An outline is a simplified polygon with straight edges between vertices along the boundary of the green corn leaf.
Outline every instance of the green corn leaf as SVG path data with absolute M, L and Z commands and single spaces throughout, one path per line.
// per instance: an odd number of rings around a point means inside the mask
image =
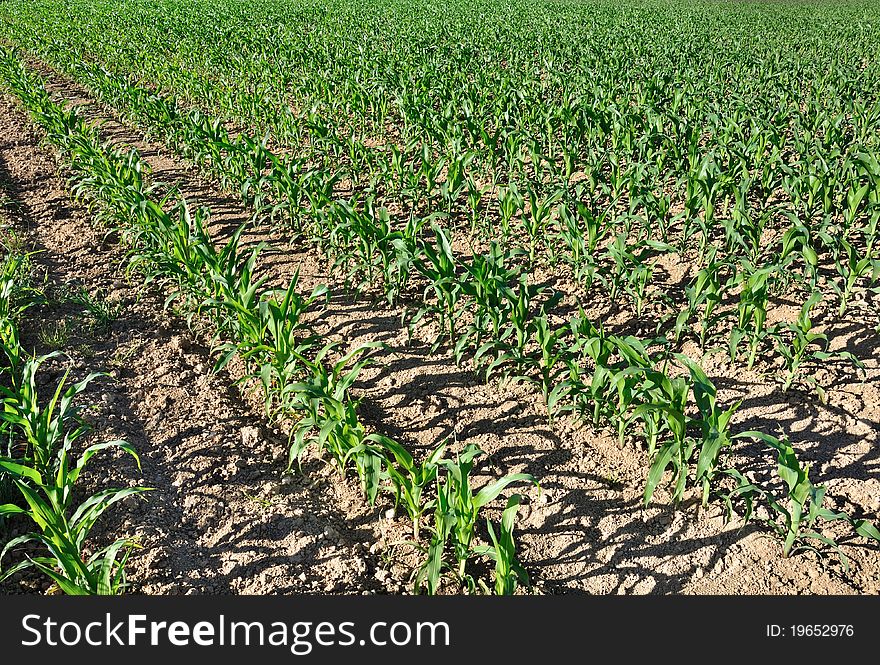
M 505 488 L 512 483 L 517 482 L 528 482 L 538 486 L 537 480 L 531 474 L 523 473 L 519 473 L 506 476 L 491 483 L 480 490 L 474 498 L 474 505 L 479 508 L 485 505 L 494 499 Z

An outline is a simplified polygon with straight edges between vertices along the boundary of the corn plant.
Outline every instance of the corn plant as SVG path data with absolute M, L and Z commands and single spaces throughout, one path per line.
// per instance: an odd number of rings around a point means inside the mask
M 425 559 L 414 574 L 414 590 L 417 594 L 423 589 L 430 595 L 435 595 L 439 589 L 444 571 L 449 570 L 450 565 L 446 556 L 447 545 L 451 537 L 456 524 L 456 518 L 453 508 L 453 498 L 449 492 L 438 491 L 437 497 L 434 504 L 433 527 L 427 547 L 418 548 L 424 553 Z
M 509 309 L 508 329 L 501 334 L 504 339 L 510 337 L 509 347 L 517 354 L 523 355 L 531 338 L 532 328 L 533 311 L 538 305 L 537 298 L 547 291 L 546 287 L 535 284 L 529 284 L 528 274 L 522 272 L 515 287 L 504 291 L 503 295 L 508 299 Z M 542 311 L 551 311 L 564 295 L 560 292 L 555 291 L 539 305 Z
M 490 483 L 474 494 L 470 475 L 474 467 L 474 459 L 483 454 L 482 450 L 471 443 L 453 459 L 444 459 L 439 462 L 444 477 L 437 477 L 437 498 L 435 506 L 434 532 L 427 550 L 426 560 L 416 577 L 418 586 L 425 585 L 431 594 L 437 589 L 445 560 L 444 555 L 445 548 L 450 544 L 456 565 L 454 569 L 459 580 L 466 581 L 466 563 L 475 554 L 472 544 L 479 510 L 491 501 L 510 483 L 524 481 L 538 484 L 532 475 L 523 473 L 507 475 Z
M 614 266 L 608 276 L 604 279 L 609 289 L 610 298 L 614 301 L 622 288 L 632 299 L 635 305 L 636 316 L 641 316 L 642 310 L 653 274 L 654 268 L 649 259 L 664 251 L 673 251 L 674 248 L 667 244 L 649 240 L 644 240 L 634 244 L 629 244 L 625 234 L 618 234 L 608 249 L 608 255 L 614 261 Z
M 421 519 L 425 512 L 433 507 L 433 503 L 423 501 L 423 493 L 435 480 L 447 447 L 446 442 L 433 450 L 421 463 L 417 464 L 410 453 L 402 446 L 389 438 L 376 435 L 373 440 L 393 457 L 394 463 L 387 465 L 387 473 L 394 489 L 395 507 L 402 504 L 413 524 L 413 536 L 415 541 L 419 542 Z
M 529 239 L 529 249 L 528 253 L 530 265 L 535 261 L 538 243 L 545 240 L 553 208 L 562 195 L 562 191 L 558 191 L 542 199 L 534 189 L 530 187 L 527 191 L 529 199 L 528 211 L 522 218 L 523 226 Z
M 840 282 L 834 281 L 829 282 L 841 301 L 838 311 L 838 316 L 843 316 L 846 310 L 854 289 L 859 279 L 864 278 L 872 274 L 877 274 L 880 261 L 869 254 L 863 256 L 858 248 L 844 238 L 839 238 L 838 242 L 842 251 L 835 263 L 836 268 L 841 278 Z
M 118 449 L 133 457 L 140 468 L 139 458 L 131 445 L 123 441 L 110 441 L 87 446 L 75 460 L 71 450 L 89 429 L 77 418 L 78 407 L 72 402 L 98 374 L 94 374 L 64 390 L 66 375 L 59 383 L 52 397 L 45 406 L 41 406 L 36 387 L 36 373 L 49 356 L 26 361 L 21 368 L 21 377 L 10 387 L 0 386 L 4 409 L 0 417 L 13 428 L 14 436 L 21 441 L 24 450 L 14 457 L 0 457 L 0 468 L 11 476 L 26 505 L 0 504 L 0 516 L 17 515 L 30 519 L 39 530 L 15 537 L 5 545 L 0 555 L 0 566 L 7 554 L 27 543 L 38 543 L 48 551 L 48 556 L 29 556 L 0 572 L 0 581 L 26 568 L 34 567 L 49 577 L 65 594 L 118 594 L 126 588 L 125 567 L 134 542 L 124 537 L 84 559 L 85 542 L 97 520 L 115 503 L 127 497 L 149 491 L 144 487 L 99 490 L 77 505 L 74 490 L 78 479 L 92 457 L 103 450 Z M 20 352 L 3 348 L 8 358 L 17 359 Z
M 553 389 L 559 398 L 567 399 L 569 403 L 565 408 L 570 409 L 582 416 L 589 416 L 594 426 L 605 423 L 616 426 L 619 438 L 623 438 L 626 426 L 626 416 L 638 397 L 643 372 L 652 366 L 653 362 L 644 346 L 633 337 L 624 338 L 607 334 L 602 326 L 596 327 L 582 311 L 569 322 L 572 339 L 564 359 L 567 371 L 565 378 Z
M 53 478 L 6 458 L 0 458 L 0 468 L 13 475 L 13 480 L 27 505 L 26 509 L 14 504 L 0 505 L 0 515 L 21 515 L 27 517 L 39 528 L 39 532 L 31 532 L 17 537 L 8 542 L 0 553 L 0 565 L 7 554 L 20 546 L 30 543 L 39 543 L 48 550 L 49 556 L 30 556 L 0 572 L 0 581 L 26 568 L 35 567 L 50 578 L 60 590 L 69 595 L 117 595 L 126 588 L 125 566 L 135 542 L 125 537 L 84 559 L 85 542 L 98 519 L 115 503 L 127 497 L 148 491 L 146 487 L 101 490 L 78 504 L 73 503 L 73 488 L 91 456 L 103 449 L 113 447 L 121 449 L 138 459 L 133 449 L 124 441 L 112 441 L 87 447 L 72 466 L 68 449 L 62 448 L 58 455 L 58 469 Z
M 57 471 L 57 456 L 59 449 L 67 448 L 86 433 L 87 427 L 76 420 L 79 410 L 72 402 L 99 374 L 94 372 L 64 391 L 69 369 L 58 384 L 54 393 L 46 405 L 41 405 L 37 385 L 37 372 L 46 361 L 59 356 L 57 352 L 22 362 L 20 349 L 4 345 L 4 352 L 12 367 L 17 370 L 12 378 L 11 387 L 0 386 L 4 410 L 0 418 L 15 427 L 26 449 L 24 457 L 28 465 L 47 478 Z M 78 425 L 72 430 L 68 430 L 72 423 Z M 17 344 L 17 337 L 12 342 Z
M 137 226 L 127 229 L 125 233 L 127 241 L 133 249 L 129 258 L 129 270 L 142 273 L 147 283 L 158 281 L 173 285 L 165 302 L 166 308 L 178 300 L 183 300 L 182 307 L 195 313 L 195 306 L 207 294 L 213 293 L 209 268 L 206 262 L 206 246 L 211 243 L 204 226 L 209 212 L 204 208 L 193 212 L 183 200 L 176 205 L 176 214 L 165 214 L 162 205 L 165 201 L 158 202 L 142 197 L 138 207 L 142 212 Z
M 572 213 L 568 205 L 562 203 L 557 207 L 558 229 L 556 238 L 560 240 L 566 249 L 563 259 L 570 264 L 573 270 L 575 279 L 582 283 L 587 287 L 592 285 L 597 266 L 593 256 L 593 252 L 589 249 L 589 242 L 582 229 L 577 214 Z
M 258 379 L 262 387 L 267 416 L 271 418 L 287 413 L 298 403 L 295 385 L 309 367 L 311 351 L 319 346 L 318 337 L 302 318 L 316 302 L 329 294 L 325 285 L 317 285 L 308 297 L 298 293 L 298 271 L 292 277 L 287 289 L 256 291 L 261 282 L 249 285 L 241 283 L 248 288 L 224 289 L 219 298 L 207 301 L 210 305 L 220 309 L 233 326 L 233 333 L 218 347 L 221 353 L 214 370 L 221 369 L 232 356 L 239 354 L 249 371 L 243 380 L 253 378 Z
M 425 300 L 427 304 L 417 312 L 412 323 L 418 322 L 426 313 L 431 312 L 438 316 L 440 330 L 432 347 L 436 352 L 445 336 L 453 345 L 457 337 L 456 330 L 456 323 L 461 314 L 457 307 L 461 294 L 461 288 L 457 273 L 457 263 L 447 233 L 439 225 L 431 224 L 435 237 L 435 244 L 428 242 L 423 245 L 422 258 L 416 264 L 417 269 L 428 279 L 429 283 L 425 290 Z M 431 293 L 434 297 L 434 302 L 429 302 Z
M 521 194 L 515 182 L 510 182 L 507 187 L 503 187 L 499 188 L 498 193 L 499 208 L 501 219 L 501 229 L 502 237 L 507 238 L 510 236 L 511 228 L 511 219 L 524 208 L 525 200 Z
M 28 362 L 28 355 L 21 346 L 17 325 L 19 321 L 30 308 L 44 301 L 43 293 L 32 286 L 29 261 L 30 254 L 13 253 L 6 246 L 7 252 L 0 267 L 0 346 L 6 361 L 0 364 L 0 375 L 4 384 L 10 386 L 14 398 L 23 388 L 35 394 L 36 389 L 27 378 L 28 372 L 35 371 L 34 365 Z M 8 421 L 0 418 L 0 436 L 7 441 L 0 453 L 8 458 L 13 458 L 17 444 Z M 9 474 L 0 471 L 0 503 L 15 495 L 15 489 Z
M 828 339 L 826 335 L 812 331 L 811 311 L 823 299 L 819 290 L 813 292 L 804 304 L 795 323 L 776 325 L 770 333 L 776 342 L 776 349 L 782 358 L 786 369 L 786 374 L 782 385 L 783 392 L 787 392 L 796 378 L 803 361 L 824 361 L 834 357 L 846 358 L 858 367 L 864 368 L 864 364 L 851 353 L 846 351 L 830 352 L 826 351 Z M 805 377 L 804 380 L 814 386 L 820 393 L 824 394 L 814 377 Z
M 520 278 L 521 270 L 512 264 L 521 252 L 514 251 L 504 251 L 498 243 L 494 241 L 490 243 L 488 252 L 475 255 L 472 261 L 463 264 L 464 272 L 460 280 L 460 287 L 464 296 L 474 303 L 473 320 L 462 333 L 455 347 L 456 361 L 460 362 L 465 349 L 472 348 L 478 349 L 477 355 L 481 356 L 502 340 L 503 327 L 510 319 L 511 302 L 514 298 L 511 284 Z M 488 344 L 486 348 L 482 349 L 484 342 Z
M 719 469 L 720 455 L 733 444 L 730 428 L 730 420 L 741 405 L 743 400 L 738 401 L 725 410 L 717 406 L 717 389 L 699 365 L 684 355 L 679 354 L 675 357 L 689 369 L 692 393 L 699 413 L 699 418 L 692 419 L 692 424 L 699 428 L 701 438 L 695 473 L 695 482 L 702 485 L 702 504 L 704 508 L 708 503 L 709 495 L 713 485 L 719 477 Z
M 752 368 L 759 347 L 766 335 L 765 323 L 767 314 L 768 292 L 768 281 L 777 270 L 777 266 L 771 265 L 760 268 L 755 268 L 747 264 L 741 278 L 742 287 L 737 308 L 738 314 L 737 322 L 730 335 L 729 345 L 731 362 L 735 361 L 738 357 L 740 344 L 743 339 L 747 339 L 748 351 L 748 367 Z
M 695 316 L 699 316 L 699 340 L 701 349 L 705 350 L 706 342 L 710 332 L 717 330 L 722 321 L 731 314 L 719 308 L 736 275 L 729 275 L 725 281 L 724 274 L 730 271 L 731 265 L 724 261 L 714 261 L 715 247 L 709 251 L 705 266 L 698 273 L 690 285 L 685 287 L 685 295 L 687 299 L 687 307 L 680 312 L 676 318 L 674 328 L 674 340 L 678 342 L 686 325 Z
M 474 549 L 476 554 L 490 558 L 495 564 L 494 574 L 495 578 L 494 590 L 496 595 L 510 595 L 514 594 L 519 584 L 529 585 L 529 576 L 516 557 L 516 547 L 513 533 L 515 519 L 522 497 L 515 494 L 510 497 L 499 524 L 499 534 L 496 534 L 491 522 L 487 520 L 487 527 L 492 546 L 478 546 Z M 482 586 L 488 593 L 488 588 L 483 582 Z
M 349 390 L 363 369 L 370 361 L 370 357 L 363 357 L 349 367 L 351 361 L 372 349 L 379 347 L 379 343 L 364 344 L 351 350 L 332 365 L 324 360 L 340 343 L 334 342 L 323 347 L 308 364 L 308 374 L 305 380 L 285 387 L 297 402 L 296 409 L 303 412 L 303 417 L 297 421 L 291 433 L 288 468 L 300 460 L 309 444 L 313 441 L 330 454 L 340 473 L 345 473 L 349 460 L 353 460 L 365 494 L 372 505 L 375 501 L 379 488 L 384 460 L 376 446 L 362 446 L 369 438 L 357 415 L 358 402 L 350 398 Z
M 30 274 L 31 269 L 30 262 L 31 253 L 18 254 L 8 251 L 0 264 L 0 321 L 17 322 L 24 313 L 33 306 L 41 303 L 46 299 L 42 292 L 31 283 Z
M 650 397 L 652 401 L 636 406 L 632 415 L 632 419 L 639 418 L 644 420 L 650 443 L 656 441 L 658 432 L 668 431 L 670 437 L 653 453 L 643 496 L 645 506 L 649 503 L 655 490 L 669 466 L 673 467 L 673 501 L 679 502 L 685 490 L 689 462 L 696 446 L 696 440 L 688 435 L 689 420 L 686 414 L 690 385 L 684 377 L 669 378 L 664 377 L 659 381 L 653 382 L 659 390 L 652 391 Z
M 811 543 L 815 541 L 832 548 L 846 566 L 847 560 L 836 541 L 818 531 L 818 522 L 847 521 L 857 535 L 880 542 L 880 532 L 871 522 L 861 519 L 853 519 L 844 512 L 835 512 L 824 507 L 826 488 L 820 485 L 814 485 L 809 478 L 810 464 L 802 465 L 789 441 L 761 432 L 750 431 L 737 434 L 734 438 L 754 439 L 765 444 L 777 453 L 777 474 L 784 484 L 786 496 L 781 498 L 749 481 L 736 470 L 729 473 L 739 482 L 735 495 L 747 497 L 747 511 L 744 519 L 748 522 L 755 500 L 765 501 L 774 514 L 764 520 L 781 542 L 784 558 L 800 550 L 819 551 Z
M 814 235 L 810 228 L 795 218 L 792 227 L 787 230 L 783 236 L 781 250 L 777 260 L 782 265 L 787 265 L 799 255 L 803 261 L 808 283 L 812 288 L 816 287 L 818 279 L 818 254 L 813 246 L 813 239 Z
M 517 380 L 535 383 L 540 389 L 545 407 L 551 420 L 560 406 L 560 402 L 566 395 L 569 389 L 562 379 L 566 372 L 566 361 L 570 352 L 567 340 L 571 330 L 563 326 L 554 329 L 548 321 L 546 313 L 542 312 L 531 321 L 534 340 L 538 348 L 535 353 L 518 354 L 509 352 L 502 354 L 501 361 L 511 361 L 514 368 L 511 372 Z M 535 377 L 530 370 L 534 370 Z

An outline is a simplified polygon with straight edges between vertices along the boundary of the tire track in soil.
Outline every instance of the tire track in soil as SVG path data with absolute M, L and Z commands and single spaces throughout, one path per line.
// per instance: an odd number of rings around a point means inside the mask
M 642 593 L 838 593 L 877 592 L 878 551 L 860 548 L 852 553 L 855 573 L 842 577 L 835 567 L 780 558 L 776 544 L 759 536 L 751 526 L 738 532 L 736 524 L 724 525 L 719 510 L 678 512 L 661 504 L 642 509 L 640 501 L 647 465 L 643 450 L 619 447 L 613 434 L 561 422 L 549 428 L 535 391 L 523 386 L 503 388 L 485 384 L 447 358 L 429 355 L 425 343 L 408 344 L 405 330 L 400 325 L 401 310 L 336 295 L 316 325 L 325 335 L 353 344 L 381 340 L 392 348 L 381 355 L 381 367 L 365 373 L 358 387 L 366 396 L 361 410 L 365 420 L 414 449 L 428 449 L 453 434 L 459 443 L 476 443 L 491 455 L 495 473 L 528 471 L 539 477 L 546 492 L 540 500 L 532 490 L 517 529 L 522 558 L 538 582 L 537 592 Z M 119 119 L 115 111 L 96 102 L 81 86 L 39 61 L 31 61 L 46 79 L 52 95 L 78 106 L 86 119 L 102 123 L 104 137 L 137 148 L 152 168 L 154 181 L 177 184 L 188 201 L 213 208 L 210 230 L 221 240 L 250 217 L 238 201 L 219 193 L 217 185 L 201 178 L 196 170 Z M 242 237 L 246 245 L 268 241 L 270 247 L 261 257 L 261 268 L 271 272 L 273 282 L 283 285 L 298 268 L 303 292 L 326 280 L 329 266 L 307 248 L 290 247 L 285 236 L 250 226 Z M 394 591 L 406 576 L 406 566 L 393 566 L 385 587 Z M 401 524 L 387 526 L 386 541 L 406 537 Z M 341 283 L 328 281 L 334 293 L 344 293 Z M 338 489 L 342 484 L 334 477 L 327 485 Z
M 286 449 L 255 412 L 230 389 L 228 377 L 210 375 L 208 353 L 178 320 L 163 312 L 161 295 L 124 280 L 124 257 L 119 248 L 102 244 L 101 233 L 90 226 L 88 212 L 68 199 L 68 190 L 48 152 L 17 103 L 4 93 L 0 98 L 0 172 L 6 214 L 28 246 L 40 252 L 33 257 L 38 270 L 46 275 L 48 295 L 57 297 L 65 287 L 100 291 L 124 307 L 107 332 L 89 331 L 78 317 L 81 308 L 69 303 L 42 307 L 21 324 L 23 346 L 45 352 L 39 331 L 61 320 L 71 323 L 64 345 L 65 360 L 46 363 L 42 390 L 51 390 L 69 366 L 73 381 L 92 371 L 109 371 L 114 377 L 93 382 L 79 403 L 98 405 L 84 413 L 95 425 L 97 439 L 123 438 L 133 443 L 143 462 L 142 476 L 131 462 L 97 462 L 83 482 L 102 487 L 115 483 L 142 484 L 155 488 L 146 501 L 130 500 L 118 505 L 103 517 L 93 536 L 102 541 L 124 535 L 137 537 L 145 548 L 134 553 L 128 567 L 134 593 L 356 593 L 381 588 L 372 575 L 378 563 L 368 548 L 383 537 L 374 518 L 351 488 L 328 482 L 324 469 L 311 468 L 306 475 L 282 479 Z M 21 591 L 19 576 L 0 587 L 6 593 Z M 42 580 L 25 576 L 24 585 L 46 588 Z

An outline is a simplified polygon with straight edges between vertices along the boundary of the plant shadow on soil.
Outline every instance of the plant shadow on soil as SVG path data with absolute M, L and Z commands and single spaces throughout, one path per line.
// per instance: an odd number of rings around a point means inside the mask
M 719 388 L 730 390 L 743 399 L 739 412 L 749 412 L 748 417 L 737 424 L 740 431 L 752 430 L 773 433 L 783 432 L 802 454 L 801 462 L 810 462 L 822 467 L 820 481 L 841 478 L 863 480 L 880 477 L 880 450 L 874 446 L 867 452 L 841 466 L 826 466 L 842 450 L 863 440 L 865 436 L 840 429 L 839 420 L 859 423 L 873 430 L 880 430 L 880 423 L 864 415 L 867 405 L 862 397 L 850 394 L 849 398 L 855 401 L 855 406 L 822 403 L 814 392 L 791 387 L 786 395 L 777 388 L 771 395 L 751 397 L 753 384 L 730 378 L 721 378 L 715 381 Z M 764 444 L 750 443 L 741 448 L 743 455 L 758 464 L 775 459 L 771 450 Z M 880 380 L 874 379 L 863 384 L 880 384 Z
M 754 523 L 746 525 L 738 531 L 726 533 L 719 536 L 685 537 L 686 522 L 670 530 L 676 509 L 664 505 L 656 515 L 646 519 L 641 519 L 642 505 L 640 500 L 602 499 L 585 499 L 582 490 L 565 493 L 559 500 L 562 506 L 541 529 L 523 529 L 524 533 L 542 537 L 552 534 L 565 534 L 571 542 L 562 551 L 553 553 L 550 557 L 530 562 L 534 566 L 571 566 L 574 572 L 555 576 L 548 588 L 556 592 L 572 592 L 571 584 L 602 577 L 613 580 L 603 591 L 612 594 L 620 592 L 628 579 L 653 579 L 652 593 L 669 594 L 681 593 L 701 569 L 711 569 L 724 554 L 725 548 L 760 530 L 760 526 Z M 701 565 L 690 560 L 681 572 L 669 573 L 659 570 L 657 561 L 684 560 L 703 549 L 710 551 L 707 561 Z M 600 519 L 613 516 L 620 525 L 604 536 L 598 525 Z M 645 533 L 663 534 L 662 542 L 650 543 Z M 686 510 L 688 506 L 684 502 L 677 510 Z

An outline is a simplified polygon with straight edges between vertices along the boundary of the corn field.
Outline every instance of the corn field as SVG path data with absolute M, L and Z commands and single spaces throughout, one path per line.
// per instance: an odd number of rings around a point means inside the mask
M 571 530 L 558 496 L 576 496 L 598 514 L 664 509 L 677 521 L 721 520 L 713 529 L 759 541 L 777 564 L 878 579 L 878 344 L 880 317 L 880 7 L 869 1 L 710 2 L 701 0 L 454 1 L 172 0 L 9 0 L 0 5 L 0 87 L 24 110 L 58 164 L 72 199 L 125 256 L 120 269 L 142 288 L 161 294 L 164 307 L 207 344 L 211 370 L 258 405 L 259 417 L 284 443 L 272 473 L 301 482 L 321 459 L 338 485 L 352 485 L 376 521 L 388 513 L 398 529 L 389 557 L 399 556 L 407 593 L 532 594 L 550 564 L 537 542 L 554 537 L 532 518 L 542 506 L 557 506 L 561 531 Z M 12 588 L 28 575 L 47 575 L 52 593 L 121 593 L 140 582 L 125 570 L 150 552 L 129 533 L 101 534 L 102 547 L 85 542 L 99 515 L 137 501 L 149 507 L 171 499 L 138 479 L 142 449 L 87 430 L 76 405 L 101 369 L 42 393 L 35 378 L 48 356 L 18 343 L 18 331 L 48 300 L 21 268 L 31 254 L 7 243 L 0 296 L 3 454 L 0 458 L 0 579 Z M 469 437 L 468 402 L 444 417 L 444 386 L 427 399 L 450 424 L 444 436 L 428 441 L 395 414 L 382 374 L 404 349 L 418 349 L 422 375 L 447 367 L 501 402 L 525 403 L 550 447 L 544 464 L 509 442 L 500 424 L 486 438 Z M 244 223 L 224 231 L 214 201 L 188 197 L 185 186 L 157 178 L 146 144 L 169 156 L 243 213 Z M 95 452 L 115 450 L 128 486 L 81 497 L 74 485 Z M 600 494 L 571 459 L 588 466 L 610 455 L 633 467 L 624 482 L 608 474 L 599 485 L 632 487 L 628 504 L 617 490 Z M 391 335 L 369 338 L 364 317 L 350 319 L 345 334 L 327 327 L 327 314 L 342 301 L 390 321 Z M 609 536 L 597 527 L 554 551 L 563 566 L 571 551 L 591 559 Z M 103 116 L 142 137 L 138 146 L 108 137 Z M 554 593 L 578 590 L 573 578 L 557 580 Z M 851 450 L 828 447 L 843 432 L 851 437 Z

